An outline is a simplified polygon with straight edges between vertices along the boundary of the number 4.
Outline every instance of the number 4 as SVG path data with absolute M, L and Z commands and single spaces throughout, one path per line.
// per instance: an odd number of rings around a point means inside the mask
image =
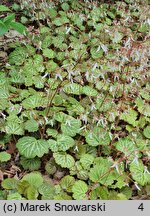
M 139 210 L 143 211 L 144 209 L 143 203 L 141 203 L 138 208 Z

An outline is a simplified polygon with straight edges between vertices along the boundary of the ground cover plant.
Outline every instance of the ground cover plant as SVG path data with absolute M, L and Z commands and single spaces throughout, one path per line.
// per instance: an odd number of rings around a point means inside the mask
M 150 23 L 149 14 L 149 1 L 131 0 L 121 1 L 49 1 L 17 1 L 12 5 L 1 5 L 0 15 L 2 19 L 0 23 L 0 44 L 1 48 L 0 55 L 0 159 L 0 199 L 15 200 L 34 200 L 38 199 L 49 200 L 53 199 L 58 200 L 95 200 L 99 199 L 108 200 L 150 199 L 150 111 L 149 58 L 150 54 L 149 39 L 150 35 L 149 30 Z M 17 32 L 19 28 L 12 29 L 13 25 L 7 25 L 7 31 L 3 32 L 10 9 L 14 15 L 8 20 L 14 23 L 20 23 L 21 31 Z

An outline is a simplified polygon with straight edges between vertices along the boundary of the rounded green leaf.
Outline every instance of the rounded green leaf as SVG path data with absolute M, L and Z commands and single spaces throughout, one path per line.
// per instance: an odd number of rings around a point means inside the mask
M 137 126 L 138 121 L 136 121 L 138 114 L 139 113 L 134 110 L 130 109 L 131 110 L 128 110 L 125 112 L 121 114 L 120 119 L 121 119 L 127 122 L 135 127 L 136 126 Z
M 46 131 L 46 132 L 48 136 L 52 136 L 52 137 L 56 138 L 58 134 L 58 131 L 54 129 L 48 128 Z
M 49 10 L 49 14 L 51 18 L 53 18 L 57 16 L 57 11 L 55 9 L 51 8 Z
M 96 127 L 92 130 L 94 131 L 87 132 L 86 137 L 85 135 L 86 141 L 90 146 L 106 145 L 108 145 L 110 142 L 110 138 L 109 134 L 104 128 L 100 127 Z
M 10 11 L 10 10 L 7 6 L 3 5 L 0 5 L 0 12 Z
M 36 187 L 32 185 L 28 187 L 26 191 L 26 196 L 28 200 L 36 200 L 39 194 L 36 188 L 34 188 Z
M 51 45 L 52 41 L 52 39 L 50 35 L 48 35 L 43 39 L 41 47 L 44 49 L 45 48 L 49 47 Z M 49 32 L 49 29 L 48 30 Z
M 150 126 L 148 126 L 144 129 L 143 133 L 146 138 L 150 139 Z
M 20 163 L 23 167 L 25 170 L 30 170 L 31 171 L 38 170 L 40 168 L 41 164 L 41 163 L 40 159 L 36 157 L 37 158 L 29 158 L 21 157 Z
M 52 152 L 57 152 L 59 149 L 58 143 L 54 140 L 52 139 L 50 139 L 46 142 L 48 142 L 49 148 L 50 148 Z
M 93 200 L 97 200 L 99 198 L 102 200 L 108 200 L 108 197 L 109 193 L 107 188 L 105 187 L 100 186 L 98 187 L 92 191 L 91 191 L 90 195 L 90 199 Z
M 46 141 L 41 139 L 39 140 L 37 140 L 33 137 L 27 136 L 23 136 L 25 137 L 20 138 L 17 143 L 16 146 L 18 149 L 20 154 L 26 157 L 27 158 L 32 158 L 37 157 L 35 156 L 41 157 L 46 153 L 48 153 L 49 146 L 47 142 Z
M 67 119 L 64 124 L 63 122 L 61 125 L 61 129 L 63 133 L 64 134 L 72 137 L 76 135 L 78 133 L 79 133 L 81 125 L 81 121 L 73 118 L 74 119 L 69 118 L 71 119 Z
M 139 161 L 135 162 L 137 161 L 131 163 L 130 165 L 130 169 L 133 179 L 139 184 L 143 186 L 147 184 L 150 184 L 150 172 L 149 172 L 147 167 L 145 166 L 144 165 L 142 161 L 140 159 Z
M 79 95 L 82 93 L 82 88 L 84 88 L 80 85 L 75 83 L 68 83 L 70 84 L 66 84 L 63 89 L 65 93 Z
M 11 159 L 11 155 L 9 153 L 5 152 L 0 152 L 0 162 L 5 162 Z
M 31 184 L 27 181 L 23 180 L 24 181 L 19 181 L 18 185 L 17 186 L 17 191 L 21 194 L 25 194 L 27 189 L 30 185 Z
M 52 200 L 55 194 L 55 189 L 54 185 L 53 185 L 49 183 L 46 182 L 42 184 L 38 189 L 39 192 L 42 196 L 42 200 Z
M 62 194 L 58 194 L 54 196 L 54 200 L 72 200 L 72 197 L 67 194 L 68 193 L 62 192 L 60 193 Z
M 69 168 L 73 167 L 75 163 L 74 158 L 70 155 L 64 152 L 60 152 L 58 153 L 54 153 L 53 155 L 57 164 L 64 168 Z
M 34 132 L 38 130 L 38 125 L 37 121 L 33 120 L 35 119 L 29 119 L 31 120 L 27 120 L 24 125 L 25 125 L 25 129 L 29 131 L 30 132 Z
M 28 53 L 27 53 L 25 48 L 21 47 L 17 47 L 14 51 L 10 53 L 9 58 L 9 63 L 11 64 L 22 65 L 25 61 L 28 55 Z
M 68 115 L 64 114 L 66 113 L 60 112 L 56 112 L 54 115 L 54 119 L 59 122 L 63 122 L 67 119 Z
M 8 179 L 4 179 L 2 182 L 1 186 L 5 189 L 12 190 L 12 189 L 16 189 L 17 187 L 17 185 L 19 181 L 17 179 L 13 178 L 6 178 Z
M 74 146 L 75 144 L 74 138 L 73 140 L 72 138 L 68 136 L 63 134 L 59 134 L 57 137 L 57 144 L 60 152 L 61 151 L 65 151 Z
M 103 55 L 103 50 L 98 47 L 92 47 L 90 51 L 90 52 L 92 56 L 92 58 L 97 59 L 97 58 L 101 58 Z
M 89 86 L 84 86 L 82 90 L 82 93 L 89 96 L 93 96 L 93 97 L 98 95 L 98 92 L 96 90 Z
M 119 141 L 114 144 L 117 150 L 118 150 L 124 153 L 126 155 L 124 156 L 129 156 L 133 154 L 136 148 L 135 143 L 128 138 L 120 138 Z
M 98 184 L 98 182 L 103 184 L 107 184 L 108 178 L 110 173 L 110 169 L 108 167 L 100 165 L 96 165 L 91 169 L 90 170 L 89 177 L 91 181 L 95 182 L 95 183 L 97 182 Z M 113 183 L 113 178 L 112 181 Z
M 112 171 L 112 168 L 111 168 L 113 164 L 113 162 L 109 160 L 107 159 L 109 158 L 97 157 L 96 157 L 94 161 L 94 162 L 96 165 L 92 168 L 90 170 L 89 176 L 90 180 L 91 180 L 96 183 L 97 182 L 98 184 L 98 182 L 105 185 L 112 185 L 112 184 L 117 177 L 117 181 L 119 175 L 115 168 Z
M 90 169 L 90 167 L 92 164 L 94 160 L 94 156 L 93 156 L 90 154 L 83 154 L 80 159 L 80 161 L 84 169 Z
M 84 169 L 80 170 L 77 172 L 77 178 L 83 180 L 88 180 L 89 176 L 89 171 L 87 170 L 82 170 Z
M 43 50 L 43 54 L 46 58 L 47 57 L 51 59 L 55 57 L 55 52 L 51 49 L 50 49 L 47 48 Z
M 19 104 L 15 104 L 15 105 L 11 103 L 9 106 L 8 110 L 6 111 L 11 115 L 15 115 L 19 114 L 22 108 L 21 107 Z
M 8 121 L 6 126 L 5 129 L 7 134 L 22 135 L 24 134 L 24 130 L 23 125 L 16 122 L 10 121 Z
M 53 103 L 57 106 L 61 105 L 63 102 L 63 100 L 61 96 L 60 95 L 56 95 L 53 100 Z
M 68 192 L 72 192 L 72 186 L 74 185 L 75 181 L 74 177 L 68 175 L 64 177 L 63 177 L 60 182 L 60 185 L 64 191 L 65 190 Z
M 37 93 L 36 95 L 33 95 L 25 99 L 22 103 L 23 107 L 26 109 L 33 109 L 40 106 L 41 104 L 41 99 L 42 101 L 41 95 L 40 97 Z
M 31 172 L 33 173 L 30 173 L 24 176 L 21 180 L 22 181 L 27 181 L 30 185 L 35 187 L 36 188 L 40 187 L 43 183 L 43 179 L 40 173 L 36 172 Z
M 58 66 L 53 60 L 49 60 L 46 65 L 47 71 L 48 69 L 51 73 L 51 71 L 55 71 Z
M 55 18 L 53 22 L 53 24 L 57 25 L 55 26 L 60 26 L 66 23 L 69 23 L 69 19 L 65 16 L 60 16 L 62 17 Z
M 76 200 L 80 200 L 87 199 L 86 193 L 88 190 L 88 188 L 87 184 L 83 181 L 81 180 L 79 180 L 75 182 L 72 188 L 73 196 L 74 199 Z
M 69 4 L 68 4 L 64 2 L 61 6 L 64 11 L 68 11 L 70 7 Z
M 50 139 L 48 140 L 49 148 L 54 152 L 61 151 L 65 151 L 74 146 L 75 142 L 74 141 L 71 137 L 68 136 L 63 134 L 59 134 L 58 136 L 57 134 L 57 141 L 53 140 L 54 139 Z
M 50 160 L 46 163 L 45 168 L 46 172 L 50 175 L 53 175 L 56 171 L 57 170 L 55 165 L 56 165 L 53 160 Z
M 17 191 L 16 193 L 12 193 L 7 196 L 7 200 L 25 200 L 25 198 L 23 198 Z

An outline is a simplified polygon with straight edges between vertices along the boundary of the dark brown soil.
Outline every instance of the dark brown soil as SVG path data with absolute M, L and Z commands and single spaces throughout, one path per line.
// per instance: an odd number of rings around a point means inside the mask
M 13 4 L 16 3 L 18 3 L 18 1 L 14 0 L 1 0 L 1 4 L 5 5 L 9 7 Z

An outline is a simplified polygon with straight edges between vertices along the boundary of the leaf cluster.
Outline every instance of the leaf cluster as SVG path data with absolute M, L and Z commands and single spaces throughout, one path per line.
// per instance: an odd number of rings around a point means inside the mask
M 0 157 L 1 172 L 3 175 L 5 169 L 12 169 L 12 160 L 17 168 L 20 177 L 17 180 L 15 173 L 9 178 L 4 179 L 1 184 L 0 195 L 3 199 L 34 199 L 48 199 L 65 200 L 74 199 L 78 200 L 97 199 L 131 199 L 135 196 L 141 196 L 146 193 L 149 198 L 150 170 L 150 108 L 149 104 L 150 96 L 148 62 L 149 64 L 149 35 L 148 28 L 149 24 L 147 4 L 137 2 L 136 6 L 130 1 L 117 1 L 113 4 L 101 3 L 96 5 L 92 3 L 88 5 L 79 1 L 64 1 L 50 7 L 41 8 L 41 4 L 36 5 L 35 18 L 38 22 L 37 29 L 28 29 L 28 36 L 9 44 L 8 53 L 8 58 L 1 68 L 0 73 L 0 146 L 1 150 Z M 26 9 L 26 16 L 32 21 L 31 17 Z M 25 170 L 26 174 L 22 175 Z

